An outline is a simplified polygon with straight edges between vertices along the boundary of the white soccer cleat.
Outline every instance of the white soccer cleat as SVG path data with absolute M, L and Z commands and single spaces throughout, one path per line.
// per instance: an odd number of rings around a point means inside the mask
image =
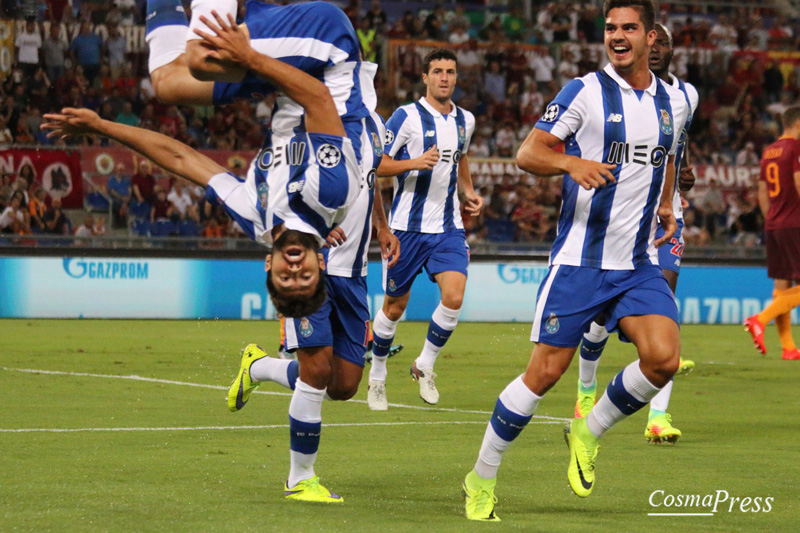
M 379 411 L 384 411 L 388 410 L 388 402 L 386 394 L 385 381 L 369 380 L 367 403 L 370 410 Z
M 437 376 L 431 369 L 422 369 L 417 367 L 416 362 L 411 365 L 410 371 L 411 377 L 419 382 L 420 390 L 420 397 L 427 403 L 433 405 L 437 404 L 439 400 L 439 394 L 434 381 Z

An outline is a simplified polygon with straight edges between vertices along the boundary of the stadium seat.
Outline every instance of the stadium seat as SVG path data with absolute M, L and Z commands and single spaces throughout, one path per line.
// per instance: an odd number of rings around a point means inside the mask
M 98 192 L 92 192 L 87 195 L 86 200 L 86 207 L 92 211 L 109 211 L 110 205 L 108 199 Z
M 514 240 L 516 225 L 510 220 L 486 218 L 485 222 L 488 229 L 488 240 L 492 242 L 509 242 Z
M 129 211 L 130 215 L 139 220 L 145 219 L 149 217 L 150 213 L 150 204 L 147 202 L 136 202 L 135 200 L 131 200 L 129 207 Z

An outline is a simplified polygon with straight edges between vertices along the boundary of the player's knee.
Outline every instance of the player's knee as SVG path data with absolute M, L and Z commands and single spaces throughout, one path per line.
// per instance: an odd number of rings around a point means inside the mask
M 666 346 L 653 346 L 647 353 L 640 353 L 640 366 L 644 375 L 654 385 L 658 387 L 662 387 L 668 383 L 679 369 L 679 351 L 678 347 Z
M 396 321 L 400 319 L 402 315 L 405 310 L 405 304 L 401 301 L 397 301 L 395 302 L 388 302 L 384 305 L 383 309 L 384 313 L 388 319 L 392 321 Z
M 332 400 L 339 401 L 346 401 L 354 397 L 358 389 L 358 385 L 352 386 L 332 383 L 328 385 L 327 391 L 328 395 Z
M 449 294 L 442 294 L 442 305 L 448 309 L 457 310 L 461 309 L 463 302 L 463 293 L 456 293 Z

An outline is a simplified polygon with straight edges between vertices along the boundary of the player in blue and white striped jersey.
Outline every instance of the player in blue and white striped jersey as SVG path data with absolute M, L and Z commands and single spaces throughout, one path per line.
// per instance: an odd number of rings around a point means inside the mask
M 677 305 L 658 265 L 657 246 L 669 241 L 677 226 L 673 212 L 674 156 L 690 111 L 683 93 L 660 80 L 648 70 L 648 54 L 656 39 L 654 6 L 650 0 L 606 0 L 604 44 L 610 63 L 604 70 L 569 82 L 550 105 L 516 155 L 521 169 L 542 176 L 564 174 L 562 203 L 557 236 L 551 252 L 551 266 L 538 294 L 531 338 L 536 343 L 525 373 L 510 383 L 498 399 L 475 466 L 464 481 L 467 517 L 478 520 L 494 520 L 494 484 L 503 453 L 531 419 L 543 395 L 555 384 L 568 367 L 584 332 L 597 314 L 604 311 L 609 318 L 606 326 L 633 341 L 640 357 L 617 375 L 587 417 L 575 419 L 563 431 L 571 453 L 567 477 L 574 492 L 584 498 L 593 491 L 598 440 L 607 430 L 648 403 L 671 378 L 677 369 L 680 351 Z M 655 239 L 657 220 L 664 226 L 665 236 Z M 564 141 L 565 154 L 553 149 Z
M 451 101 L 457 78 L 457 62 L 455 54 L 448 50 L 434 50 L 425 58 L 422 78 L 427 87 L 425 96 L 418 102 L 398 108 L 388 121 L 385 153 L 379 171 L 380 175 L 394 176 L 394 196 L 390 216 L 390 226 L 400 241 L 402 251 L 399 262 L 392 268 L 384 267 L 384 287 L 386 295 L 383 306 L 374 319 L 373 332 L 373 354 L 367 403 L 373 411 L 387 409 L 385 389 L 386 362 L 398 323 L 408 303 L 411 286 L 424 267 L 430 279 L 439 285 L 442 298 L 432 317 L 423 350 L 411 367 L 411 376 L 419 381 L 421 398 L 427 403 L 436 404 L 440 396 L 435 386 L 433 368 L 436 358 L 457 324 L 466 284 L 469 255 L 461 217 L 458 188 L 464 191 L 467 213 L 478 215 L 484 202 L 473 188 L 466 155 L 475 124 L 474 116 Z
M 697 91 L 691 84 L 682 82 L 668 72 L 673 54 L 673 41 L 670 31 L 661 24 L 656 24 L 656 40 L 650 51 L 649 64 L 651 71 L 660 79 L 683 92 L 690 108 L 689 118 L 681 136 L 675 157 L 675 163 L 678 173 L 673 201 L 673 210 L 678 226 L 674 235 L 668 243 L 658 249 L 660 267 L 673 293 L 676 289 L 684 244 L 682 233 L 683 215 L 681 192 L 690 190 L 693 186 L 695 179 L 692 167 L 688 165 L 688 132 L 693 112 L 697 109 L 699 99 Z M 585 417 L 594 405 L 596 396 L 596 371 L 609 334 L 605 327 L 605 317 L 601 315 L 595 319 L 583 339 L 580 347 L 578 397 L 575 408 L 575 417 Z M 645 436 L 648 441 L 654 443 L 666 442 L 675 443 L 681 436 L 681 431 L 671 425 L 671 418 L 667 413 L 673 385 L 672 380 L 651 400 Z M 694 362 L 681 358 L 679 366 L 681 371 L 688 372 L 694 367 Z M 661 237 L 664 232 L 659 224 L 655 238 Z

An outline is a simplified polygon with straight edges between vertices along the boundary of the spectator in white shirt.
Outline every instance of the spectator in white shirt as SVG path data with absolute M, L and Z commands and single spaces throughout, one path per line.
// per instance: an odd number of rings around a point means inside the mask
M 179 214 L 182 220 L 199 220 L 197 206 L 194 200 L 182 181 L 176 179 L 172 189 L 166 198 Z
M 39 65 L 39 51 L 42 46 L 42 39 L 36 27 L 36 23 L 32 21 L 28 21 L 25 27 L 25 31 L 18 34 L 15 41 L 16 53 L 17 61 L 27 79 L 33 77 Z

